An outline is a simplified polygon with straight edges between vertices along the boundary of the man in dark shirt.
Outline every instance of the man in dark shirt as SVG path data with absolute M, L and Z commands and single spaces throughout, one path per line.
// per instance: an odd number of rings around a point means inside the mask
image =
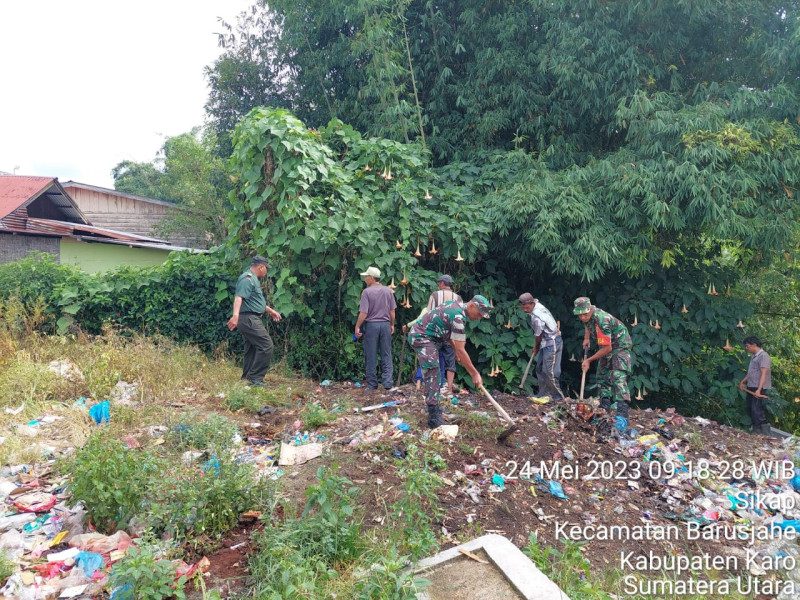
M 393 370 L 391 346 L 391 338 L 394 331 L 396 303 L 394 293 L 391 288 L 384 286 L 380 283 L 381 273 L 377 267 L 369 267 L 362 275 L 367 287 L 363 290 L 360 301 L 358 318 L 355 327 L 355 335 L 359 340 L 363 335 L 367 387 L 377 390 L 378 382 L 376 373 L 378 348 L 381 355 L 381 378 L 384 388 L 389 389 L 393 387 Z
M 767 392 L 771 389 L 771 358 L 762 348 L 762 344 L 759 338 L 750 336 L 744 340 L 744 347 L 751 356 L 747 374 L 739 383 L 739 389 L 746 392 L 746 399 L 748 411 L 752 422 L 753 432 L 771 436 L 771 428 L 767 421 L 765 411 L 765 402 L 768 396 Z
M 261 288 L 261 281 L 266 277 L 268 269 L 268 260 L 261 256 L 256 256 L 252 259 L 250 268 L 243 273 L 237 281 L 232 315 L 227 324 L 229 330 L 238 329 L 244 341 L 243 379 L 257 386 L 265 386 L 263 379 L 270 365 L 274 348 L 273 342 L 262 321 L 261 315 L 266 312 L 276 322 L 281 320 L 281 314 L 266 305 L 266 301 Z

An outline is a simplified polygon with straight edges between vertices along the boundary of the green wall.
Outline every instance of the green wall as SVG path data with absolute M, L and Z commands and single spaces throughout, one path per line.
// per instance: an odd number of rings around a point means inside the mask
M 60 245 L 60 260 L 61 264 L 76 266 L 87 272 L 99 272 L 111 270 L 120 266 L 149 266 L 161 264 L 166 261 L 170 251 L 157 249 L 124 246 L 115 244 L 83 242 L 68 238 L 62 238 Z

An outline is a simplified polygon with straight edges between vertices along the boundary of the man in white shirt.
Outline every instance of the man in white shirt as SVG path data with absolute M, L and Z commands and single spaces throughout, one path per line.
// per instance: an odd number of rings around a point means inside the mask
M 529 293 L 524 293 L 519 298 L 520 305 L 523 311 L 531 315 L 531 324 L 535 340 L 532 356 L 538 355 L 536 369 L 540 396 L 549 396 L 551 401 L 562 402 L 566 399 L 560 388 L 561 363 L 563 344 L 558 324 L 548 309 Z

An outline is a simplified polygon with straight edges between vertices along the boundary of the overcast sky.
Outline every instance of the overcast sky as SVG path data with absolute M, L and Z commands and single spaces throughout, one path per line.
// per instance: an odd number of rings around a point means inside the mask
M 120 160 L 152 161 L 163 143 L 165 136 L 175 136 L 203 123 L 207 86 L 202 70 L 220 54 L 215 33 L 221 31 L 218 16 L 232 23 L 237 14 L 252 4 L 252 0 L 140 0 L 136 2 L 117 2 L 106 0 L 3 0 L 0 4 L 0 171 L 25 175 L 56 176 L 61 181 L 73 180 L 96 186 L 113 188 L 111 170 Z

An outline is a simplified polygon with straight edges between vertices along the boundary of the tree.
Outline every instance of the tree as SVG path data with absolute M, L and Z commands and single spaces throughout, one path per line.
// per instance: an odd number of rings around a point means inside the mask
M 225 215 L 227 209 L 226 198 L 231 185 L 225 163 L 212 152 L 217 143 L 214 134 L 195 128 L 190 132 L 173 137 L 168 137 L 158 155 L 152 163 L 135 163 L 125 161 L 116 166 L 112 172 L 115 178 L 115 189 L 152 198 L 174 202 L 184 210 L 176 211 L 159 225 L 157 233 L 165 235 L 178 231 L 196 239 L 199 246 L 204 247 L 221 243 L 226 238 Z
M 586 294 L 631 324 L 639 353 L 635 382 L 637 389 L 655 391 L 663 402 L 705 394 L 707 409 L 732 414 L 739 400 L 727 382 L 740 367 L 740 358 L 721 348 L 742 337 L 735 323 L 752 315 L 753 305 L 735 294 L 740 277 L 769 263 L 770 256 L 791 244 L 796 231 L 800 158 L 800 23 L 798 3 L 744 0 L 667 3 L 654 0 L 587 2 L 538 0 L 477 2 L 293 1 L 276 0 L 256 11 L 267 22 L 280 24 L 280 34 L 260 37 L 271 57 L 287 66 L 287 78 L 267 82 L 279 106 L 291 109 L 314 129 L 334 118 L 352 124 L 356 130 L 429 149 L 431 164 L 424 177 L 435 199 L 443 186 L 472 202 L 470 214 L 490 227 L 485 249 L 476 254 L 468 276 L 493 292 L 498 324 L 517 325 L 513 296 L 524 289 L 538 291 L 562 316 L 569 351 L 578 352 L 570 306 L 574 296 Z M 489 338 L 476 341 L 509 382 L 525 362 L 500 335 Z M 223 59 L 246 41 L 232 34 Z M 282 137 L 279 128 L 261 132 L 269 139 Z
M 145 197 L 175 202 L 175 198 L 169 198 L 164 195 L 163 184 L 164 173 L 154 163 L 142 163 L 126 160 L 117 164 L 112 170 L 112 176 L 114 180 L 114 188 L 119 191 Z

